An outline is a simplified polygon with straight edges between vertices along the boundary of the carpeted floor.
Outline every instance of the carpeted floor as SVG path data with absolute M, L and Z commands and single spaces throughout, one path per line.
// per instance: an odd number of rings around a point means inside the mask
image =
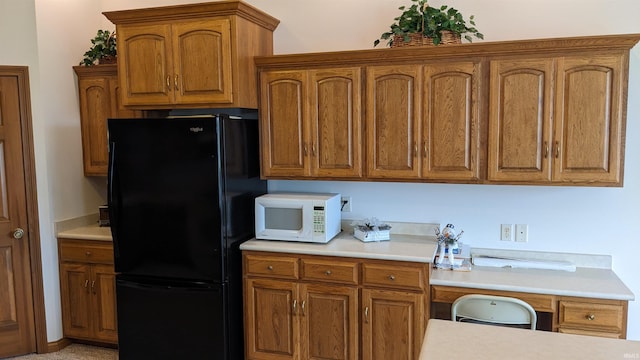
M 114 349 L 90 346 L 81 344 L 72 344 L 57 352 L 45 354 L 33 354 L 22 356 L 9 358 L 7 359 L 22 360 L 118 360 L 118 351 Z

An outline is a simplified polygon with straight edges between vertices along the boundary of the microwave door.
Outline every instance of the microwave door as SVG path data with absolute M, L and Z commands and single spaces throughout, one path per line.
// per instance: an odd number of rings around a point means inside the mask
M 312 233 L 304 226 L 312 220 L 311 204 L 306 204 L 292 203 L 284 201 L 270 200 L 272 201 L 264 201 L 260 203 L 256 203 L 256 238 L 262 239 L 285 240 L 294 240 L 302 238 L 310 238 Z

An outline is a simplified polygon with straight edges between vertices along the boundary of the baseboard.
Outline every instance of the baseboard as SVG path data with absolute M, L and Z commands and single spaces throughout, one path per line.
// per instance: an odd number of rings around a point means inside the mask
M 46 353 L 55 352 L 60 350 L 68 346 L 73 342 L 67 338 L 63 338 L 59 340 L 54 342 L 50 342 L 47 344 L 47 348 Z

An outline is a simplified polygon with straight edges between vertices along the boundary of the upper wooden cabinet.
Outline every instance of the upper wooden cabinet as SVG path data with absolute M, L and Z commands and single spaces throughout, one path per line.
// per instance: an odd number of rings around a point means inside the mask
M 142 117 L 142 112 L 125 109 L 120 104 L 121 95 L 118 83 L 116 65 L 96 65 L 91 67 L 77 66 L 73 68 L 77 76 L 78 82 L 83 158 L 84 172 L 85 176 L 107 176 L 108 152 L 107 118 L 121 118 Z
M 621 80 L 626 72 L 624 52 L 603 55 L 550 57 L 534 59 L 497 59 L 491 61 L 490 79 L 488 180 L 498 182 L 547 183 L 545 182 L 620 184 L 622 180 L 623 131 L 625 123 L 622 108 L 627 83 Z
M 262 171 L 263 177 L 276 178 L 312 178 L 316 177 L 349 179 L 362 177 L 361 74 L 359 67 L 345 68 L 319 69 L 263 72 L 260 79 L 261 101 Z
M 264 178 L 329 179 L 506 184 L 622 186 L 625 136 L 629 51 L 640 39 L 640 34 L 617 35 L 462 44 L 433 47 L 418 47 L 256 57 L 255 61 L 261 77 L 262 162 Z M 311 71 L 338 72 L 346 69 L 363 73 L 362 88 L 357 88 L 356 78 L 352 77 L 349 97 L 340 96 L 345 93 L 329 87 L 333 108 L 317 91 L 319 82 L 312 84 Z M 343 131 L 335 142 L 323 144 L 334 147 L 335 158 L 317 158 L 334 167 L 330 171 L 320 171 L 324 163 L 310 161 L 322 149 L 322 141 L 326 129 Z M 362 139 L 348 136 L 346 113 L 354 118 L 356 101 L 361 101 L 363 108 L 359 113 L 364 118 Z M 334 171 L 339 163 L 344 170 L 345 159 L 356 161 L 358 152 L 362 153 L 362 176 Z M 325 110 L 335 120 L 331 126 L 318 127 L 312 109 Z M 345 151 L 346 138 L 352 141 L 353 151 Z
M 272 33 L 280 21 L 241 1 L 222 1 L 217 2 L 109 12 L 102 13 L 116 25 L 118 58 L 119 81 L 123 90 L 123 105 L 130 107 L 148 109 L 214 107 L 233 107 L 258 108 L 256 72 L 252 57 L 259 55 L 270 55 L 273 51 Z
M 372 66 L 367 68 L 366 118 L 368 147 L 367 160 L 369 178 L 414 179 L 423 179 L 449 181 L 473 181 L 478 179 L 479 137 L 478 84 L 480 80 L 480 65 L 475 62 L 406 65 L 402 66 Z

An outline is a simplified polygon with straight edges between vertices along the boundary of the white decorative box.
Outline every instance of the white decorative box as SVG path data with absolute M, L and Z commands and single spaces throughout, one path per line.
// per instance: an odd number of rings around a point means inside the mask
M 375 230 L 367 231 L 363 231 L 356 227 L 354 230 L 354 236 L 358 239 L 364 242 L 382 241 L 390 239 L 390 230 L 381 230 L 373 231 Z

